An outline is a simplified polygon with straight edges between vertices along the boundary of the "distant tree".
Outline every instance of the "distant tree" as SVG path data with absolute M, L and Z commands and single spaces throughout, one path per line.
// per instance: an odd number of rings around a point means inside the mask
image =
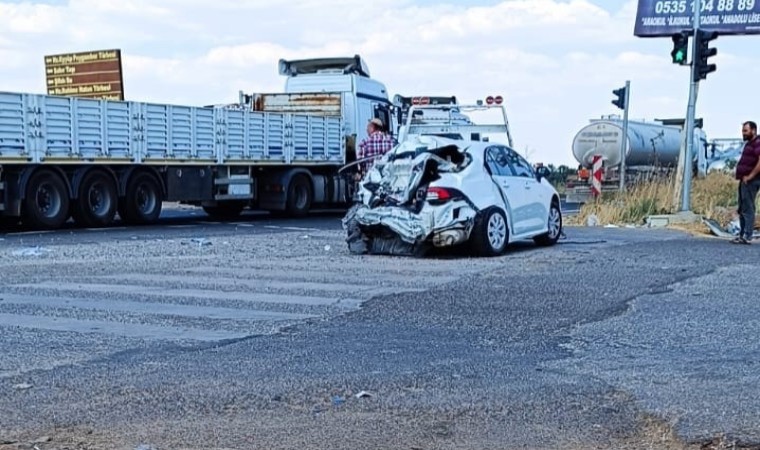
M 550 169 L 551 173 L 549 178 L 552 183 L 556 185 L 565 184 L 569 175 L 577 173 L 577 171 L 573 171 L 571 168 L 566 165 L 555 166 L 554 164 L 550 164 L 546 167 Z

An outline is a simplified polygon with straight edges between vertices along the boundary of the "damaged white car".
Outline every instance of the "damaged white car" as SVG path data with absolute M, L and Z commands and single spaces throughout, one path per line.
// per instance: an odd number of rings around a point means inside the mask
M 545 172 L 536 173 L 529 163 L 507 145 L 487 142 L 449 139 L 443 137 L 418 135 L 411 136 L 375 163 L 360 184 L 357 203 L 350 209 L 343 222 L 349 248 L 354 253 L 405 255 L 423 255 L 429 248 L 467 245 L 479 255 L 492 256 L 503 254 L 510 243 L 531 238 L 540 246 L 554 245 L 561 237 L 563 224 L 559 195 L 545 177 Z

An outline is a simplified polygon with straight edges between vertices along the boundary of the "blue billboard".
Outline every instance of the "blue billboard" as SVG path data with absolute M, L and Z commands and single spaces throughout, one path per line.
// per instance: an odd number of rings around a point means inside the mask
M 634 35 L 640 37 L 657 37 L 670 36 L 684 30 L 692 29 L 694 10 L 695 6 L 700 0 L 639 0 Z M 700 20 L 700 28 L 709 31 L 716 31 L 723 35 L 760 34 L 760 0 L 701 0 Z

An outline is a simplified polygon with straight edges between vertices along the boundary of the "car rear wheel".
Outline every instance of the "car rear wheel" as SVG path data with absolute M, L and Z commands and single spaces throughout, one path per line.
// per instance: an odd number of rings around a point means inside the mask
M 538 245 L 543 246 L 551 246 L 557 243 L 562 233 L 563 220 L 559 206 L 555 203 L 553 203 L 550 208 L 548 220 L 548 232 L 534 238 L 534 242 Z
M 501 209 L 493 207 L 484 211 L 476 221 L 471 239 L 471 245 L 476 254 L 483 256 L 497 256 L 503 254 L 506 249 L 509 238 L 509 231 L 505 214 Z

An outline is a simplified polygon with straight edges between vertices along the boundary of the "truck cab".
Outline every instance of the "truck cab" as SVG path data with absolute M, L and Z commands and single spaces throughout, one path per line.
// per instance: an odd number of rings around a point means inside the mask
M 319 130 L 319 117 L 339 118 L 341 122 L 340 137 L 345 144 L 342 158 L 324 162 L 319 168 L 313 165 L 272 168 L 259 177 L 262 188 L 259 198 L 259 206 L 270 211 L 289 210 L 294 214 L 300 215 L 310 207 L 295 208 L 290 206 L 291 188 L 296 178 L 303 192 L 310 191 L 309 201 L 299 202 L 305 205 L 318 204 L 326 206 L 342 206 L 353 197 L 353 174 L 349 171 L 343 172 L 342 167 L 355 168 L 357 144 L 367 137 L 367 124 L 374 118 L 381 119 L 388 133 L 395 135 L 398 126 L 386 86 L 381 82 L 372 78 L 366 62 L 358 54 L 351 57 L 334 57 L 293 60 L 281 59 L 278 64 L 278 73 L 286 78 L 283 92 L 246 94 L 240 91 L 239 103 L 234 107 L 265 113 L 281 113 L 298 115 L 297 122 L 313 130 Z M 318 148 L 323 135 L 336 136 L 335 131 L 325 129 L 297 145 Z M 292 140 L 286 131 L 285 140 Z
M 386 87 L 383 83 L 372 78 L 366 63 L 358 54 L 352 58 L 328 58 L 293 61 L 281 60 L 279 73 L 288 77 L 285 84 L 285 93 L 293 94 L 335 92 L 341 93 L 344 107 L 343 116 L 347 133 L 355 135 L 358 141 L 366 137 L 366 125 L 372 118 L 380 118 L 391 133 L 395 128 L 391 123 L 391 104 Z
M 317 115 L 340 115 L 343 120 L 343 134 L 346 139 L 347 162 L 352 162 L 355 158 L 355 149 L 356 143 L 367 137 L 366 124 L 375 117 L 382 120 L 390 134 L 395 134 L 398 124 L 392 112 L 393 107 L 385 85 L 381 82 L 371 77 L 367 63 L 358 55 L 351 57 L 320 58 L 288 61 L 283 59 L 279 60 L 279 74 L 286 77 L 284 93 L 280 93 L 244 95 L 241 91 L 241 104 L 250 106 L 258 111 L 284 112 Z

